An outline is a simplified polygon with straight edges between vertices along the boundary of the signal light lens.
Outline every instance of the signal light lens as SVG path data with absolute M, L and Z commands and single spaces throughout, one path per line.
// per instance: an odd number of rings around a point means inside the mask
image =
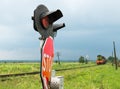
M 41 21 L 43 28 L 47 29 L 48 28 L 50 24 L 49 23 L 49 19 L 46 15 L 46 17 L 43 17 Z

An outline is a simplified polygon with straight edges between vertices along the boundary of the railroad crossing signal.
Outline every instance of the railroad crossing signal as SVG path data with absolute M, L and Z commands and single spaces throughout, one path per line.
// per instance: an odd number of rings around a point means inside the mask
M 51 12 L 50 13 L 47 7 L 43 5 L 39 5 L 34 11 L 34 16 L 32 17 L 34 29 L 42 35 L 42 39 L 41 39 L 43 42 L 41 48 L 41 72 L 40 74 L 42 82 L 43 89 L 51 89 L 50 86 L 51 78 L 52 64 L 54 56 L 54 45 L 53 41 L 54 43 L 53 39 L 55 36 L 55 34 L 57 31 L 58 30 L 66 26 L 65 25 L 64 23 L 60 24 L 52 24 L 63 16 L 62 12 L 58 9 L 58 10 Z
M 60 24 L 52 24 L 63 16 L 62 12 L 58 9 L 58 10 L 50 12 L 49 11 L 47 7 L 43 5 L 39 5 L 34 11 L 34 17 L 33 15 L 32 19 L 34 22 L 34 29 L 39 32 L 42 36 L 42 37 L 46 39 L 46 38 L 50 36 L 54 38 L 54 32 L 58 32 L 56 31 L 63 27 L 66 25 L 64 23 Z

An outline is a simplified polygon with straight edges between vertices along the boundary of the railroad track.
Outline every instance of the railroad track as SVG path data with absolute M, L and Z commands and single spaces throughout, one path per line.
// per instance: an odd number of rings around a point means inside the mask
M 34 72 L 27 72 L 23 73 L 11 74 L 6 74 L 0 75 L 0 78 L 9 77 L 24 76 L 27 75 L 33 75 L 41 73 L 39 72 L 41 71 L 38 71 Z M 54 71 L 61 71 L 70 70 L 82 68 L 94 67 L 98 65 L 93 65 L 91 66 L 85 66 L 72 68 L 61 69 L 57 69 Z
M 0 75 L 1 78 L 6 77 L 7 77 L 19 76 L 32 75 L 39 74 L 41 72 L 37 71 L 35 72 L 28 72 L 24 73 L 12 74 L 6 74 Z
M 61 69 L 57 69 L 54 71 L 61 71 L 70 70 L 82 68 L 94 67 L 98 65 L 92 65 L 90 66 L 84 66 L 72 68 Z

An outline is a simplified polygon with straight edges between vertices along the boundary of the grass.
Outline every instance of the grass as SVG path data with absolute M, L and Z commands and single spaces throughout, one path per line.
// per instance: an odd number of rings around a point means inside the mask
M 118 71 L 114 70 L 114 68 L 110 65 L 103 65 L 105 66 L 90 67 L 92 68 L 80 69 L 72 70 L 72 71 L 70 70 L 66 71 L 63 73 L 65 78 L 65 89 L 120 89 L 120 84 L 119 86 L 120 80 L 120 70 L 116 70 Z
M 39 65 L 41 64 L 38 63 L 0 63 L 0 74 L 4 74 L 13 73 L 17 73 L 26 72 L 39 71 L 40 67 Z
M 56 72 L 56 75 L 59 76 L 64 76 L 64 89 L 120 89 L 120 69 L 116 70 L 115 69 L 111 64 L 108 64 L 100 66 L 85 68 L 80 68 L 72 70 L 60 71 Z M 0 89 L 41 89 L 41 83 L 40 78 L 38 73 L 37 75 L 33 75 L 25 76 L 4 78 L 0 78 Z M 35 71 L 39 71 L 39 63 L 0 63 L 0 74 L 15 73 L 28 72 Z M 92 65 L 94 64 L 90 64 L 90 63 L 86 65 L 87 64 L 71 63 L 61 63 L 61 65 L 55 64 L 53 65 L 53 69 L 60 69 L 76 67 Z

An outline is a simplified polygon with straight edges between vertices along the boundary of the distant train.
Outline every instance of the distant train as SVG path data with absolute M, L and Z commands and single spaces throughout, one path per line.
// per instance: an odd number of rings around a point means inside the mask
M 107 62 L 105 57 L 101 55 L 98 55 L 97 58 L 96 63 L 97 65 L 106 64 L 106 62 Z

